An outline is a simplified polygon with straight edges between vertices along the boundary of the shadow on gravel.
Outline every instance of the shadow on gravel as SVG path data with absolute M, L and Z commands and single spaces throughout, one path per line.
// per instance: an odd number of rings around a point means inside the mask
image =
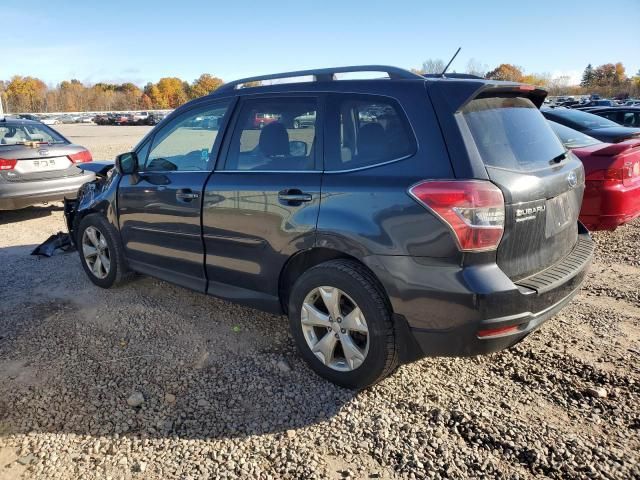
M 81 294 L 76 300 L 42 303 L 0 312 L 5 327 L 0 344 L 0 435 L 36 432 L 67 433 L 97 436 L 132 436 L 146 438 L 220 439 L 286 432 L 332 419 L 355 394 L 320 379 L 300 360 L 288 335 L 286 320 L 190 292 L 155 280 L 143 278 L 134 286 L 105 291 L 89 286 L 93 299 Z
M 62 203 L 56 203 L 33 206 L 18 210 L 6 211 L 0 211 L 0 224 L 4 224 L 17 223 L 33 219 L 50 216 L 55 211 L 62 211 L 63 209 Z

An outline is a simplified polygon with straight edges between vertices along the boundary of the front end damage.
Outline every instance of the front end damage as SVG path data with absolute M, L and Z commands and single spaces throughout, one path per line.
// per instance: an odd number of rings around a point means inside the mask
M 77 227 L 81 219 L 88 214 L 93 213 L 101 213 L 106 215 L 111 220 L 115 219 L 115 192 L 117 184 L 116 179 L 118 177 L 113 162 L 92 162 L 81 165 L 77 167 L 95 172 L 96 178 L 94 181 L 86 183 L 79 189 L 77 197 L 73 199 L 64 198 L 64 215 L 70 243 L 76 247 L 76 235 Z
M 96 176 L 95 180 L 84 184 L 79 188 L 76 199 L 64 198 L 64 216 L 68 233 L 60 232 L 51 236 L 31 252 L 32 255 L 51 257 L 58 250 L 69 252 L 76 248 L 76 230 L 81 219 L 86 215 L 92 213 L 101 213 L 107 215 L 108 220 L 115 221 L 115 193 L 117 184 L 115 180 L 117 177 L 113 162 L 92 162 L 76 165 L 81 169 L 93 172 Z

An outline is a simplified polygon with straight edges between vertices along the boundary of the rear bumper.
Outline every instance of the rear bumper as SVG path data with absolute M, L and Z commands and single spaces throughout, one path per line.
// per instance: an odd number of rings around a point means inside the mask
M 593 243 L 584 227 L 580 235 L 582 251 L 578 262 L 575 250 L 559 263 L 539 274 L 516 284 L 507 277 L 495 263 L 465 267 L 442 265 L 414 257 L 368 257 L 368 265 L 381 280 L 389 295 L 397 320 L 401 360 L 409 361 L 425 356 L 470 356 L 495 352 L 516 344 L 562 308 L 576 295 L 586 276 L 593 254 Z M 557 268 L 564 265 L 572 268 Z
M 0 210 L 12 210 L 24 208 L 36 204 L 46 202 L 60 201 L 66 197 L 74 198 L 77 194 L 78 190 L 84 183 L 95 180 L 95 175 L 91 172 L 86 172 L 76 176 L 50 180 L 28 182 L 12 183 L 0 183 Z
M 586 225 L 590 230 L 613 230 L 619 226 L 640 217 L 640 180 L 629 186 L 617 185 L 607 185 L 603 182 L 587 182 L 582 206 L 580 214 L 580 221 Z

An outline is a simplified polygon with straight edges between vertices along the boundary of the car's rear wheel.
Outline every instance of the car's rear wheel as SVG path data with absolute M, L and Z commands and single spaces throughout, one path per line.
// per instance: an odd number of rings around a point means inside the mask
M 333 260 L 311 268 L 298 279 L 291 292 L 289 304 L 289 317 L 292 334 L 301 354 L 313 370 L 323 377 L 341 386 L 357 389 L 366 387 L 378 382 L 393 372 L 398 364 L 397 352 L 391 313 L 385 294 L 368 270 L 358 263 L 348 260 Z
M 109 288 L 120 283 L 125 280 L 127 272 L 126 263 L 121 245 L 118 239 L 118 233 L 101 214 L 91 214 L 82 219 L 78 228 L 77 245 L 83 268 L 93 283 L 103 288 Z
M 293 125 L 294 129 L 299 129 L 300 127 L 301 126 L 299 121 L 297 120 L 295 120 Z

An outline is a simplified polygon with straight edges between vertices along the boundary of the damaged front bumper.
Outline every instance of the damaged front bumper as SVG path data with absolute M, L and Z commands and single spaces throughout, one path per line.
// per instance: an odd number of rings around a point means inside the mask
M 78 165 L 79 168 L 92 171 L 96 175 L 96 179 L 81 186 L 75 199 L 64 198 L 64 214 L 66 226 L 69 233 L 69 240 L 72 246 L 76 246 L 76 233 L 77 227 L 81 219 L 86 215 L 90 213 L 103 213 L 113 217 L 115 213 L 114 207 L 116 186 L 115 177 L 114 162 L 92 162 Z

